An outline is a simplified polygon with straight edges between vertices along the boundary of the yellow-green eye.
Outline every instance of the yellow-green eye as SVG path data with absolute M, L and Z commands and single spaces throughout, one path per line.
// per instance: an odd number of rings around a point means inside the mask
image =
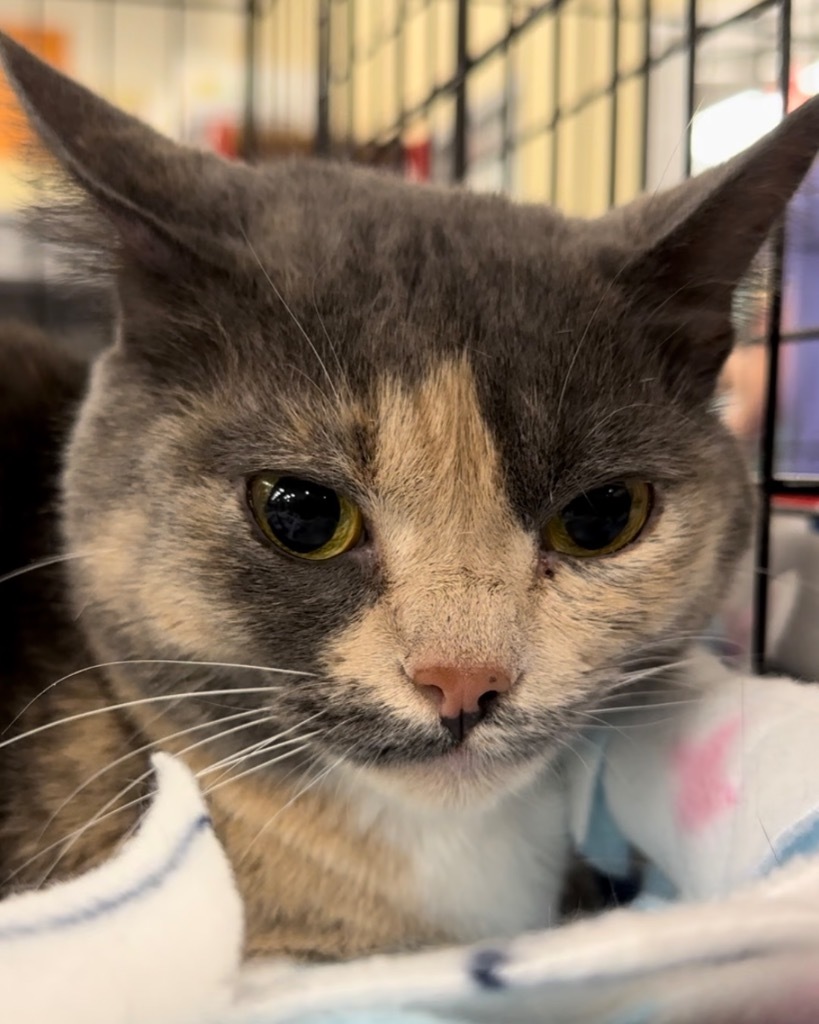
M 251 510 L 260 528 L 271 542 L 291 555 L 308 560 L 323 560 L 335 557 L 349 550 L 357 544 L 363 533 L 363 520 L 360 510 L 346 498 L 331 489 L 310 481 L 291 476 L 260 474 L 249 480 L 248 494 Z
M 636 539 L 648 520 L 653 502 L 653 490 L 650 484 L 639 481 L 617 481 L 592 489 L 578 496 L 547 524 L 544 533 L 544 545 L 553 551 L 577 557 L 601 556 L 617 551 Z

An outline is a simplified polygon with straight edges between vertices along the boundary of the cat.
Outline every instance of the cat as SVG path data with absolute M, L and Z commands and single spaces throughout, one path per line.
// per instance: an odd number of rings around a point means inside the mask
M 555 923 L 570 863 L 560 767 L 575 737 L 607 704 L 675 669 L 714 610 L 748 541 L 754 497 L 738 447 L 713 408 L 716 379 L 732 345 L 731 305 L 736 287 L 819 149 L 819 101 L 808 102 L 746 153 L 690 182 L 587 222 L 493 196 L 413 185 L 365 170 L 306 159 L 251 167 L 174 144 L 58 73 L 3 35 L 0 50 L 7 75 L 33 127 L 73 187 L 67 235 L 94 257 L 88 272 L 113 279 L 118 309 L 116 334 L 87 377 L 54 363 L 46 343 L 30 344 L 47 377 L 65 381 L 49 396 L 19 368 L 26 339 L 6 340 L 0 358 L 17 407 L 3 406 L 4 433 L 29 432 L 3 475 L 4 565 L 27 570 L 4 582 L 0 772 L 0 883 L 4 892 L 75 874 L 107 857 L 134 828 L 153 788 L 148 755 L 159 748 L 178 754 L 197 773 L 246 905 L 247 954 L 332 959 L 504 935 Z

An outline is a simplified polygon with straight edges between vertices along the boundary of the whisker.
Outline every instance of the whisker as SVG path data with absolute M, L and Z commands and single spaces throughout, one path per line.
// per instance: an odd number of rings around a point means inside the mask
M 197 778 L 201 778 L 218 770 L 220 773 L 216 781 L 205 793 L 216 787 L 216 783 L 226 778 L 231 779 L 239 777 L 231 775 L 231 770 L 240 767 L 252 759 L 295 743 L 305 742 L 316 737 L 324 734 L 324 730 L 318 729 L 277 742 L 266 740 L 263 744 L 253 744 L 252 749 L 246 748 L 230 758 L 223 759 L 218 765 L 210 766 L 198 773 Z
M 36 860 L 57 847 L 61 847 L 60 853 L 37 884 L 41 886 L 56 868 L 61 860 L 85 832 L 119 812 L 142 802 L 148 796 L 143 796 L 110 810 L 123 796 L 149 779 L 153 774 L 153 767 L 147 769 L 124 786 L 99 809 L 94 816 L 77 829 L 40 850 L 10 875 L 9 881 Z M 261 725 L 274 717 L 266 714 L 250 721 L 245 721 L 230 729 L 222 730 L 215 735 L 206 737 L 184 748 L 177 755 L 180 759 L 191 752 L 243 729 Z M 192 730 L 188 729 L 162 738 L 141 748 L 142 752 Z M 137 819 L 131 831 L 124 833 L 123 840 L 139 825 L 141 819 Z M 41 832 L 41 837 L 57 814 L 58 809 Z M 141 751 L 131 751 L 122 761 Z M 240 713 L 244 715 L 258 713 L 258 708 L 253 711 Z M 61 805 L 61 809 L 66 806 L 75 793 Z M 223 721 L 231 719 L 238 716 L 227 716 Z M 211 726 L 216 723 L 205 723 Z
M 772 569 L 765 569 L 761 567 L 755 566 L 753 571 L 755 575 L 766 576 L 770 577 L 775 580 L 778 576 L 788 572 L 794 571 L 795 567 L 791 569 L 776 570 Z M 799 587 L 815 593 L 819 593 L 819 585 L 808 580 L 799 575 Z
M 663 673 L 686 667 L 696 662 L 696 655 L 689 655 L 669 661 L 666 661 L 659 664 L 646 666 L 633 669 L 625 669 L 622 674 L 624 678 L 639 678 L 654 674 Z
M 618 690 L 605 696 L 604 700 L 611 696 L 627 696 L 629 699 L 643 697 L 649 698 L 668 697 L 678 698 L 681 691 L 685 691 L 689 687 L 673 685 L 665 687 L 660 685 L 656 686 L 650 686 L 640 689 L 629 688 L 625 694 Z M 696 699 L 695 695 L 686 699 Z M 699 690 L 694 690 L 695 694 L 699 694 Z
M 194 661 L 186 659 L 127 659 L 96 664 L 76 670 L 52 682 L 32 698 L 0 733 L 0 736 L 4 735 L 35 702 L 51 690 L 63 683 L 84 673 L 105 668 L 132 665 L 177 665 L 257 671 L 304 677 L 313 677 L 313 673 L 240 663 L 205 661 Z
M 240 225 L 240 230 L 245 242 L 254 258 L 267 282 L 291 319 L 308 344 L 326 378 L 337 401 L 341 404 L 342 400 L 338 390 L 329 372 L 325 363 L 312 340 L 272 279 L 262 263 L 260 258 L 245 232 L 244 227 Z
M 141 804 L 150 798 L 152 794 L 146 793 L 105 813 L 98 816 L 40 850 L 25 862 L 7 875 L 4 884 L 8 883 L 20 874 L 24 869 L 49 852 L 59 847 L 71 840 L 78 838 L 92 827 L 102 823 L 114 816 Z M 56 866 L 57 862 L 48 868 L 47 872 L 32 888 L 36 889 L 42 886 Z M 135 784 L 148 778 L 150 772 L 146 772 L 133 782 Z
M 311 789 L 317 785 L 325 778 L 344 760 L 343 755 L 320 772 L 310 781 L 306 784 L 286 803 L 273 814 L 252 839 L 241 855 L 236 859 L 240 864 L 246 857 L 253 846 L 275 821 L 282 814 Z
M 254 708 L 191 726 L 163 736 L 131 750 L 110 762 L 90 776 L 70 793 L 56 809 L 42 827 L 39 838 L 43 836 L 54 821 L 70 802 L 78 796 L 82 791 L 112 770 L 131 759 L 147 752 L 160 745 L 201 730 L 213 728 L 215 725 L 259 715 L 259 709 Z M 250 723 L 245 721 L 230 729 L 222 730 L 214 736 L 209 736 L 187 748 L 181 753 L 186 753 L 200 746 L 220 739 L 225 736 L 268 720 L 273 716 L 267 714 Z
M 338 351 L 329 334 L 324 319 L 321 314 L 318 305 L 316 291 L 316 284 L 319 274 L 318 269 L 313 277 L 311 288 L 311 299 L 312 305 L 329 348 L 341 376 L 343 376 L 343 370 Z
M 594 726 L 605 728 L 607 732 L 614 732 L 626 739 L 631 739 L 627 735 L 623 727 L 616 726 L 591 712 L 585 712 L 577 708 L 570 717 L 581 721 L 573 723 L 582 725 L 587 720 Z
M 599 420 L 595 420 L 592 426 L 586 433 L 581 441 L 581 445 L 585 445 L 588 440 L 594 435 L 600 433 L 604 425 L 617 416 L 638 408 L 662 408 L 667 412 L 669 407 L 656 402 L 636 402 L 630 404 L 618 407 Z
M 96 549 L 92 551 L 84 551 L 67 553 L 46 557 L 16 569 L 0 575 L 0 584 L 28 573 L 53 565 L 73 560 L 90 557 L 94 555 L 107 553 L 112 549 Z
M 689 698 L 687 699 L 664 701 L 659 701 L 653 704 L 649 703 L 634 705 L 628 704 L 620 706 L 600 707 L 588 712 L 582 712 L 585 714 L 593 714 L 606 715 L 611 713 L 630 712 L 637 712 L 668 708 L 688 706 L 698 703 L 697 698 Z
M 588 337 L 600 311 L 603 307 L 610 293 L 615 286 L 618 280 L 627 268 L 628 264 L 624 263 L 613 276 L 607 284 L 600 299 L 591 314 L 575 348 L 564 378 L 557 404 L 553 422 L 559 424 L 562 407 L 574 369 L 582 348 Z
M 677 633 L 670 636 L 659 637 L 643 642 L 631 658 L 638 658 L 642 655 L 658 648 L 668 647 L 676 649 L 683 643 L 693 646 L 699 643 L 706 643 L 713 640 L 716 634 L 714 630 L 709 631 L 693 631 Z
M 560 748 L 567 750 L 577 758 L 587 773 L 591 774 L 591 769 L 588 763 L 574 746 L 570 738 L 565 736 L 560 743 Z
M 308 749 L 310 744 L 305 742 L 302 746 L 297 747 L 269 760 L 263 762 L 229 778 L 218 782 L 203 791 L 203 795 L 206 797 L 227 785 L 234 783 L 247 776 L 279 762 L 280 761 Z M 289 740 L 284 741 L 283 746 L 293 743 L 301 742 L 302 737 L 294 737 Z
M 7 747 L 60 726 L 87 719 L 102 714 L 138 706 L 212 696 L 236 695 L 273 692 L 276 688 L 268 687 L 246 687 L 214 690 L 180 692 L 168 694 L 162 694 L 104 706 L 45 723 L 39 726 L 0 742 L 0 749 Z
M 621 673 L 620 677 L 610 682 L 607 691 L 607 695 L 613 695 L 627 689 L 637 682 L 654 677 L 663 677 L 696 662 L 694 658 L 681 659 L 658 666 L 653 666 Z M 670 681 L 673 688 L 685 688 L 698 689 L 693 682 L 685 680 L 679 680 L 675 677 Z
M 272 743 L 292 734 L 326 713 L 323 709 L 304 719 L 298 724 L 278 733 L 271 737 L 267 737 L 245 748 L 241 751 L 228 756 L 219 761 L 214 763 L 199 773 L 198 778 L 224 767 L 231 767 L 240 757 L 245 758 L 266 752 Z M 325 730 L 315 730 L 308 735 L 312 737 Z
M 649 205 L 661 194 L 664 183 L 674 161 L 677 157 L 681 148 L 686 144 L 692 127 L 697 116 L 700 112 L 705 101 L 701 98 L 698 102 L 690 118 L 687 122 L 664 167 L 654 191 L 650 194 Z

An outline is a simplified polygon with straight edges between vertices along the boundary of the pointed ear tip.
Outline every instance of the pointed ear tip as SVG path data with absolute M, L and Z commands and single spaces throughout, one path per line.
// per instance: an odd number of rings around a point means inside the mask
M 39 89 L 47 89 L 55 79 L 64 78 L 63 74 L 42 58 L 18 42 L 7 33 L 0 30 L 0 72 L 4 74 L 13 91 L 21 97 Z
M 0 69 L 14 90 L 19 93 L 25 91 L 20 73 L 27 66 L 32 69 L 38 65 L 48 67 L 48 65 L 34 54 L 17 42 L 7 33 L 0 31 Z
M 10 66 L 12 60 L 13 50 L 16 44 L 6 33 L 0 30 L 0 68 L 7 78 L 12 78 Z
M 7 33 L 0 29 L 0 63 L 9 75 L 15 58 L 20 54 L 28 52 Z

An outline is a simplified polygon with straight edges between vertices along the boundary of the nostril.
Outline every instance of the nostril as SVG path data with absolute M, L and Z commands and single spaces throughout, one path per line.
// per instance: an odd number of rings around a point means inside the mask
M 499 696 L 498 691 L 490 690 L 481 695 L 478 699 L 478 706 L 481 716 L 482 717 L 486 716 L 496 703 Z
M 424 684 L 417 687 L 419 691 L 433 703 L 437 710 L 443 706 L 445 699 L 445 693 L 442 688 L 433 684 Z

